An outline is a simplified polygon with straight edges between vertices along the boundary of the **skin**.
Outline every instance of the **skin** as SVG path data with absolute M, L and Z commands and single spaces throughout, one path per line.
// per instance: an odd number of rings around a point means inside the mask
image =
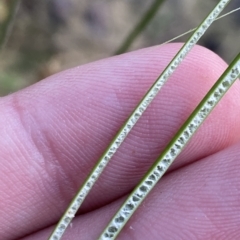
M 12 239 L 37 240 L 46 239 L 77 190 L 120 127 L 156 78 L 179 49 L 182 44 L 171 44 L 163 46 L 145 49 L 74 68 L 50 77 L 28 88 L 0 99 L 0 239 L 8 240 Z M 240 183 L 239 179 L 240 161 L 240 82 L 237 81 L 210 115 L 167 173 L 157 185 L 123 230 L 118 239 L 240 239 Z M 63 239 L 80 239 L 89 240 L 96 239 L 129 193 L 141 178 L 189 115 L 227 66 L 222 59 L 213 53 L 201 47 L 195 47 L 164 87 L 132 131 L 101 176 L 65 235 Z

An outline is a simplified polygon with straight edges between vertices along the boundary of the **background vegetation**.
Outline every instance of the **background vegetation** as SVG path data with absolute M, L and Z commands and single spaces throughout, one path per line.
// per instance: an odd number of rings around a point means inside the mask
M 7 43 L 0 53 L 0 97 L 25 87 L 59 71 L 78 65 L 110 56 L 115 52 L 154 0 L 76 0 L 22 0 L 16 15 L 12 31 Z M 129 51 L 162 43 L 198 25 L 218 0 L 201 1 L 197 0 L 165 0 L 157 14 L 141 35 L 136 40 Z M 220 54 L 228 63 L 235 55 L 239 48 L 240 36 L 240 13 L 236 12 L 230 16 L 216 22 L 199 43 Z M 2 24 L 9 14 L 9 0 L 0 0 L 0 24 Z M 240 0 L 233 0 L 225 12 L 240 6 Z M 184 41 L 186 37 L 177 40 Z

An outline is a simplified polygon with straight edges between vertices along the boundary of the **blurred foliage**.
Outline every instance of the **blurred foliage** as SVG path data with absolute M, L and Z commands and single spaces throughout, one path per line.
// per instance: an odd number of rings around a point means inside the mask
M 7 41 L 9 35 L 10 35 L 12 27 L 14 21 L 14 17 L 16 12 L 19 5 L 19 1 L 17 0 L 8 0 L 7 2 L 5 1 L 1 1 L 0 6 L 0 15 L 1 13 L 0 22 L 0 50 L 2 49 Z
M 166 0 L 155 0 L 153 3 L 146 12 L 147 13 L 143 14 L 139 21 L 127 37 L 119 48 L 115 53 L 115 55 L 118 55 L 126 52 L 139 35 L 143 32 L 145 28 L 149 25 L 151 21 L 155 16 L 159 10 L 159 9 L 164 2 Z
M 18 11 L 15 18 L 13 29 L 6 46 L 0 54 L 0 96 L 5 95 L 29 85 L 57 72 L 74 66 L 110 56 L 118 49 L 121 44 L 149 7 L 156 0 L 80 0 L 22 0 Z M 130 50 L 146 47 L 153 45 L 159 44 L 198 25 L 198 24 L 215 4 L 217 0 L 202 1 L 182 0 L 167 0 L 151 22 L 144 31 L 136 40 L 132 45 Z M 200 43 L 221 55 L 226 61 L 230 61 L 238 50 L 240 39 L 239 21 L 240 13 L 238 12 L 215 23 Z M 0 0 L 0 24 L 7 18 L 8 14 L 9 0 Z M 239 0 L 233 0 L 226 11 L 240 6 Z M 186 37 L 179 40 L 180 41 L 185 41 Z

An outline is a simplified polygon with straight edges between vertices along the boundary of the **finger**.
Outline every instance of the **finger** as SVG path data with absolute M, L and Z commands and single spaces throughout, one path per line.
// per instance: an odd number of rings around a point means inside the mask
M 179 48 L 179 43 L 157 48 L 148 49 L 102 61 L 70 70 L 54 76 L 21 92 L 3 99 L 1 103 L 3 132 L 1 142 L 2 149 L 1 162 L 4 166 L 1 171 L 2 190 L 1 209 L 9 209 L 0 216 L 6 230 L 3 235 L 5 239 L 13 234 L 25 234 L 29 231 L 45 227 L 58 219 L 78 188 L 120 127 L 158 75 L 168 63 Z M 162 90 L 158 97 L 151 105 L 125 142 L 121 147 L 83 206 L 85 212 L 104 205 L 131 190 L 197 104 L 226 67 L 225 63 L 215 55 L 197 46 Z M 233 143 L 240 138 L 240 126 L 239 121 L 240 111 L 237 105 L 239 98 L 239 84 L 235 84 L 195 137 L 182 156 L 177 161 L 176 168 L 213 153 Z M 18 225 L 22 232 L 13 232 L 14 225 Z M 228 112 L 225 118 L 223 112 Z
M 226 240 L 239 239 L 240 235 L 240 231 L 239 227 L 240 221 L 240 183 L 239 179 L 240 161 L 240 142 L 235 145 L 202 160 L 173 172 L 162 179 L 149 195 L 123 229 L 118 238 L 119 240 L 134 239 L 144 240 L 149 239 L 155 240 L 160 239 L 222 239 Z M 82 216 L 77 217 L 62 239 L 79 239 L 88 240 L 97 239 L 107 223 L 119 207 L 123 200 L 123 198 L 102 208 Z M 49 235 L 52 228 L 49 228 L 21 240 L 28 240 L 33 239 L 37 240 L 46 239 Z

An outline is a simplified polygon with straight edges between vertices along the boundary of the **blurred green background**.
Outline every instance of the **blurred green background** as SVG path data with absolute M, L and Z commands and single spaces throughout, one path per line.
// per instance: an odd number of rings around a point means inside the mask
M 0 97 L 23 88 L 59 71 L 75 66 L 110 56 L 115 52 L 149 7 L 155 0 L 42 0 L 22 0 L 15 16 L 11 33 L 6 44 L 0 53 Z M 162 43 L 198 25 L 218 1 L 214 0 L 203 1 L 199 0 L 166 0 L 152 21 L 132 45 L 129 51 Z M 216 52 L 228 62 L 238 53 L 240 40 L 240 11 L 216 22 L 199 43 Z M 9 0 L 0 0 L 0 25 L 4 22 L 9 13 Z M 240 0 L 233 0 L 224 12 L 240 7 Z M 176 41 L 185 41 L 188 37 L 184 37 Z

